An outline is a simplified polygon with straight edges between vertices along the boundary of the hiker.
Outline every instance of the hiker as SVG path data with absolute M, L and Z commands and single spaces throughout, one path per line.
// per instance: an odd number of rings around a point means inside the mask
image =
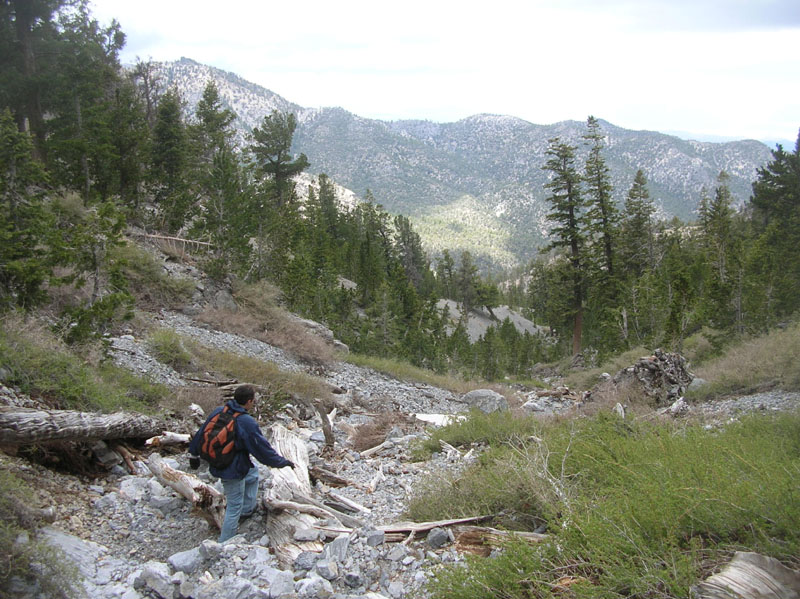
M 205 423 L 194 436 L 189 446 L 190 460 L 190 467 L 194 469 L 198 468 L 201 445 L 206 424 L 227 407 L 237 416 L 234 421 L 235 433 L 235 454 L 231 464 L 222 469 L 210 465 L 209 470 L 211 474 L 221 479 L 226 499 L 226 511 L 219 539 L 220 544 L 237 534 L 239 521 L 253 515 L 256 510 L 259 478 L 259 472 L 249 459 L 251 455 L 265 465 L 276 468 L 290 467 L 294 468 L 294 463 L 278 454 L 263 435 L 255 419 L 247 413 L 255 402 L 255 389 L 249 385 L 242 385 L 235 389 L 233 399 L 212 411 Z

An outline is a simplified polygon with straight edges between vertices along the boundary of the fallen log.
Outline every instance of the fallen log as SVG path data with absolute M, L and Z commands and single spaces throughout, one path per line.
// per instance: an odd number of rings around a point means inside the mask
M 148 438 L 161 433 L 164 428 L 163 423 L 151 417 L 135 413 L 121 412 L 106 414 L 61 410 L 39 410 L 15 408 L 0 408 L 0 444 L 17 445 L 69 440 L 74 441 L 92 441 L 100 439 L 131 439 Z
M 196 507 L 209 523 L 221 529 L 225 512 L 225 499 L 224 495 L 211 486 L 192 475 L 172 468 L 166 464 L 158 453 L 152 453 L 149 457 L 147 463 L 149 469 L 160 482 L 174 490 L 187 499 Z
M 328 536 L 336 536 L 340 534 L 352 534 L 357 531 L 354 529 L 343 527 L 336 527 L 321 525 L 315 525 L 314 528 L 323 532 Z M 384 538 L 384 543 L 392 543 L 405 541 L 404 540 L 409 536 L 403 533 L 385 533 Z
M 499 547 L 510 540 L 515 538 L 524 540 L 530 543 L 537 543 L 547 539 L 549 535 L 530 532 L 516 531 L 505 531 L 488 527 L 460 525 L 455 527 L 456 548 L 460 551 L 487 557 L 493 548 Z
M 270 544 L 281 567 L 290 568 L 296 557 L 303 551 L 321 552 L 323 547 L 322 543 L 315 541 L 298 541 L 294 539 L 294 531 L 299 528 L 313 528 L 318 519 L 309 513 L 311 506 L 306 504 L 307 508 L 288 507 L 286 502 L 295 503 L 294 496 L 310 497 L 313 492 L 308 474 L 309 457 L 306 446 L 302 439 L 279 424 L 275 424 L 266 431 L 271 445 L 280 454 L 295 463 L 295 468 L 273 469 L 273 484 L 264 494 L 262 501 L 266 509 L 272 512 L 267 521 L 266 531 L 270 540 Z

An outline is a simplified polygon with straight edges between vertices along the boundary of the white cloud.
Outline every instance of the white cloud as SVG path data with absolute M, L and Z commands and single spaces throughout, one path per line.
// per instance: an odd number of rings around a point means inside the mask
M 234 72 L 304 106 L 340 106 L 362 116 L 377 118 L 424 118 L 446 122 L 480 112 L 510 114 L 539 124 L 586 117 L 589 113 L 626 128 L 693 131 L 697 133 L 766 139 L 795 138 L 800 121 L 800 54 L 796 50 L 800 35 L 800 3 L 780 0 L 564 0 L 560 2 L 498 0 L 492 3 L 410 0 L 401 4 L 358 1 L 286 3 L 232 1 L 222 4 L 208 1 L 94 0 L 94 13 L 105 22 L 116 16 L 128 36 L 127 61 L 135 57 L 171 60 L 184 56 Z

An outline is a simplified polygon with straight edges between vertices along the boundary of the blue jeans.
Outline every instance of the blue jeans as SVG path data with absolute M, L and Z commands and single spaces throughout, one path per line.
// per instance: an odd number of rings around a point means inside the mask
M 240 516 L 251 514 L 256 510 L 259 478 L 259 473 L 257 467 L 252 467 L 243 479 L 221 479 L 226 499 L 226 511 L 219 539 L 220 544 L 237 534 Z

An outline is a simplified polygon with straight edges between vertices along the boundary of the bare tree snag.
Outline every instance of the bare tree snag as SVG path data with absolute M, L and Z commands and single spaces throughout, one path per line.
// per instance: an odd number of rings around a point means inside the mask
M 39 443 L 58 440 L 85 441 L 104 439 L 148 438 L 161 433 L 164 427 L 163 423 L 150 417 L 133 413 L 120 412 L 105 414 L 60 410 L 36 410 L 16 408 L 0 408 L 0 444 L 18 445 Z
M 320 552 L 323 546 L 320 542 L 296 541 L 293 536 L 297 528 L 313 528 L 318 519 L 308 512 L 315 506 L 296 507 L 295 496 L 311 497 L 313 491 L 308 474 L 309 457 L 307 449 L 302 439 L 279 424 L 275 424 L 267 430 L 267 436 L 275 451 L 295 463 L 295 468 L 283 468 L 273 470 L 273 484 L 264 494 L 263 504 L 270 512 L 266 531 L 270 539 L 270 543 L 282 568 L 289 568 L 300 553 L 304 551 Z
M 330 420 L 321 401 L 315 399 L 311 400 L 303 397 L 296 394 L 292 394 L 292 399 L 297 402 L 301 403 L 310 409 L 316 411 L 320 419 L 324 437 L 325 439 L 325 447 L 333 449 L 335 441 L 335 439 Z
M 152 453 L 148 459 L 147 464 L 151 472 L 162 483 L 171 488 L 190 501 L 200 512 L 209 523 L 221 529 L 224 519 L 226 502 L 223 494 L 192 475 L 172 468 L 166 464 L 158 453 Z

